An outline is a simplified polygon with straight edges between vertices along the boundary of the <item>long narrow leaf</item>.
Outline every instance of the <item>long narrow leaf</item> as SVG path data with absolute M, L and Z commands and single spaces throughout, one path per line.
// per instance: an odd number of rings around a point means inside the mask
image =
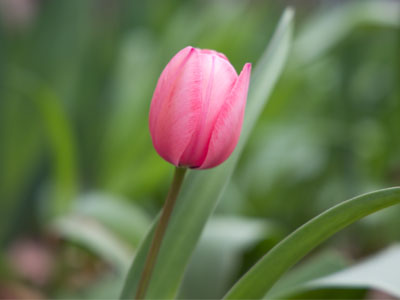
M 395 187 L 377 191 L 359 196 L 346 201 L 330 209 L 316 217 L 298 229 L 277 245 L 269 252 L 249 271 L 242 277 L 226 296 L 225 299 L 261 299 L 284 273 L 292 266 L 307 254 L 311 250 L 340 230 L 360 219 L 381 209 L 400 203 L 400 187 Z

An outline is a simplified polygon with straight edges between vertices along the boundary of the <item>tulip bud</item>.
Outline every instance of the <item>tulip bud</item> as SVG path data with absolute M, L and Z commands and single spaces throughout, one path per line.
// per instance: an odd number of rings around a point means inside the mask
M 246 63 L 239 76 L 229 61 L 223 54 L 210 50 L 187 47 L 177 53 L 166 66 L 159 79 L 152 99 L 149 118 L 150 131 L 154 147 L 160 156 L 176 166 L 203 169 L 212 168 L 222 163 L 230 156 L 237 144 L 239 138 L 242 125 L 249 83 L 251 68 L 251 64 Z

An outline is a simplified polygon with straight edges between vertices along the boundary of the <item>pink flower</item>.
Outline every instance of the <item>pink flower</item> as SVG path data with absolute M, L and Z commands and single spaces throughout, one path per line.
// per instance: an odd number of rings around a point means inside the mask
M 239 76 L 229 61 L 223 54 L 210 50 L 187 47 L 177 53 L 171 60 L 162 72 L 154 92 L 150 109 L 149 123 L 153 144 L 159 155 L 176 166 L 203 169 L 212 168 L 222 163 L 230 156 L 237 144 L 239 138 L 242 125 L 249 83 L 251 68 L 251 64 L 246 63 Z

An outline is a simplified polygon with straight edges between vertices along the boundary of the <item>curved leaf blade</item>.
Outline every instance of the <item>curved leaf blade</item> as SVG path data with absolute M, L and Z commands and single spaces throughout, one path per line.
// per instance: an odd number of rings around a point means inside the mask
M 228 161 L 216 168 L 205 171 L 190 171 L 186 178 L 169 223 L 146 296 L 150 299 L 170 299 L 175 297 L 190 257 L 199 239 L 206 222 L 213 211 L 229 180 L 248 137 L 285 65 L 290 48 L 292 33 L 293 11 L 288 8 L 283 15 L 276 31 L 268 47 L 255 68 L 250 85 L 248 101 L 241 137 L 235 151 Z M 157 219 L 141 245 L 129 272 L 121 295 L 121 299 L 131 298 L 135 294 Z
M 240 279 L 228 293 L 224 299 L 261 299 L 284 273 L 310 251 L 335 233 L 358 220 L 381 209 L 400 203 L 400 187 L 394 187 L 373 192 L 355 197 L 331 208 L 308 222 L 294 232 L 278 244 L 269 252 Z
M 289 271 L 274 285 L 268 293 L 267 297 L 274 299 L 287 299 L 292 296 L 304 291 L 306 284 L 318 278 L 329 275 L 342 270 L 350 265 L 350 261 L 343 254 L 335 250 L 329 249 L 321 251 L 322 252 L 312 256 L 310 259 Z

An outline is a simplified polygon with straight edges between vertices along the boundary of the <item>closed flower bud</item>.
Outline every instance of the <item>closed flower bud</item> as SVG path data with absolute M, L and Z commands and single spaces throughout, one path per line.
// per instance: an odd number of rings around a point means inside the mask
M 237 144 L 239 138 L 242 125 L 249 83 L 251 68 L 251 64 L 247 63 L 239 75 L 224 55 L 215 51 L 186 47 L 177 53 L 166 66 L 159 79 L 151 102 L 149 121 L 151 135 L 154 146 L 159 155 L 176 166 L 203 169 L 212 168 L 222 163 L 230 156 Z

